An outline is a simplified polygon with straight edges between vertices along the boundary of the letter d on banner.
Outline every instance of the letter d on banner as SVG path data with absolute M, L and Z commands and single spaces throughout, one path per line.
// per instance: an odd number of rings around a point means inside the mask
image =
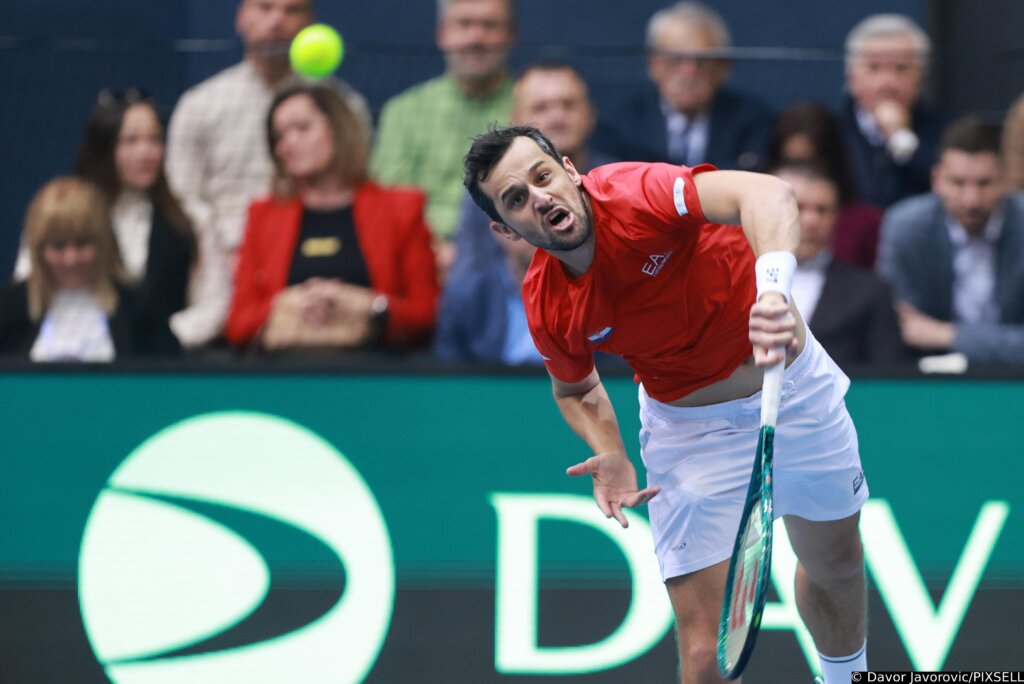
M 656 644 L 670 627 L 673 619 L 670 602 L 661 581 L 647 521 L 630 511 L 625 511 L 631 526 L 625 530 L 603 516 L 590 497 L 570 495 L 495 493 L 490 497 L 498 518 L 498 559 L 497 563 L 495 665 L 497 671 L 506 674 L 557 674 L 584 673 L 616 667 L 640 656 Z M 538 626 L 538 523 L 542 518 L 591 526 L 608 536 L 624 554 L 632 576 L 632 597 L 625 618 L 612 634 L 597 643 L 568 647 L 541 647 L 537 644 Z

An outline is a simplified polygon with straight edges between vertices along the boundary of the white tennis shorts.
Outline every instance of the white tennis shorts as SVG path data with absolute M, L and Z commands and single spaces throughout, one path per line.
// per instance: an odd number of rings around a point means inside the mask
M 760 423 L 760 392 L 750 397 L 703 407 L 674 407 L 650 398 L 641 385 L 639 392 L 641 425 L 640 444 L 648 485 L 661 486 L 661 491 L 647 506 L 663 580 L 693 572 L 730 558 L 754 463 Z M 857 433 L 843 401 L 850 381 L 809 333 L 804 350 L 785 371 L 774 445 L 774 516 L 794 515 L 813 521 L 837 520 L 853 515 L 869 497 L 860 462 Z

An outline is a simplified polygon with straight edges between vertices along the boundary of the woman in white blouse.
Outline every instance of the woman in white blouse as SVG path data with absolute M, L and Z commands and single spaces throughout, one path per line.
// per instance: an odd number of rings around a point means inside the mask
M 107 204 L 100 192 L 89 183 L 78 178 L 58 178 L 46 184 L 37 194 L 27 212 L 23 239 L 31 264 L 31 272 L 27 280 L 0 290 L 0 353 L 30 358 L 34 361 L 79 361 L 102 362 L 133 355 L 175 353 L 179 348 L 164 319 L 149 315 L 133 291 L 123 286 L 123 269 L 111 228 Z
M 198 238 L 192 222 L 170 190 L 164 172 L 164 132 L 155 101 L 138 91 L 131 89 L 123 92 L 102 91 L 86 125 L 75 166 L 76 175 L 91 182 L 101 190 L 108 203 L 117 244 L 130 282 L 137 290 L 140 304 L 152 314 L 164 317 L 184 348 L 201 346 L 219 334 L 227 306 L 229 281 L 215 247 Z M 16 274 L 22 278 L 28 275 L 29 264 L 24 250 Z

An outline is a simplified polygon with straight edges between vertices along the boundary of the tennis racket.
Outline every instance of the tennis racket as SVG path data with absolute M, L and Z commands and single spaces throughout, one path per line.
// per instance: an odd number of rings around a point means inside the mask
M 718 635 L 717 660 L 720 672 L 726 679 L 735 679 L 741 675 L 753 651 L 767 595 L 772 552 L 773 501 L 772 470 L 775 429 L 778 413 L 785 362 L 784 349 L 783 360 L 768 368 L 764 374 L 761 402 L 761 418 L 758 445 L 747 495 L 728 571 Z

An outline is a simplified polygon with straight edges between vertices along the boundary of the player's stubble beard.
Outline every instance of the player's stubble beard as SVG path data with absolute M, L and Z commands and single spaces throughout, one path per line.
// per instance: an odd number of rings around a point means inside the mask
M 577 221 L 576 229 L 571 234 L 563 236 L 559 235 L 549 235 L 548 244 L 536 246 L 547 251 L 571 251 L 578 248 L 587 242 L 593 230 L 593 218 L 589 200 L 582 187 L 574 185 L 579 201 L 579 208 L 569 207 Z

